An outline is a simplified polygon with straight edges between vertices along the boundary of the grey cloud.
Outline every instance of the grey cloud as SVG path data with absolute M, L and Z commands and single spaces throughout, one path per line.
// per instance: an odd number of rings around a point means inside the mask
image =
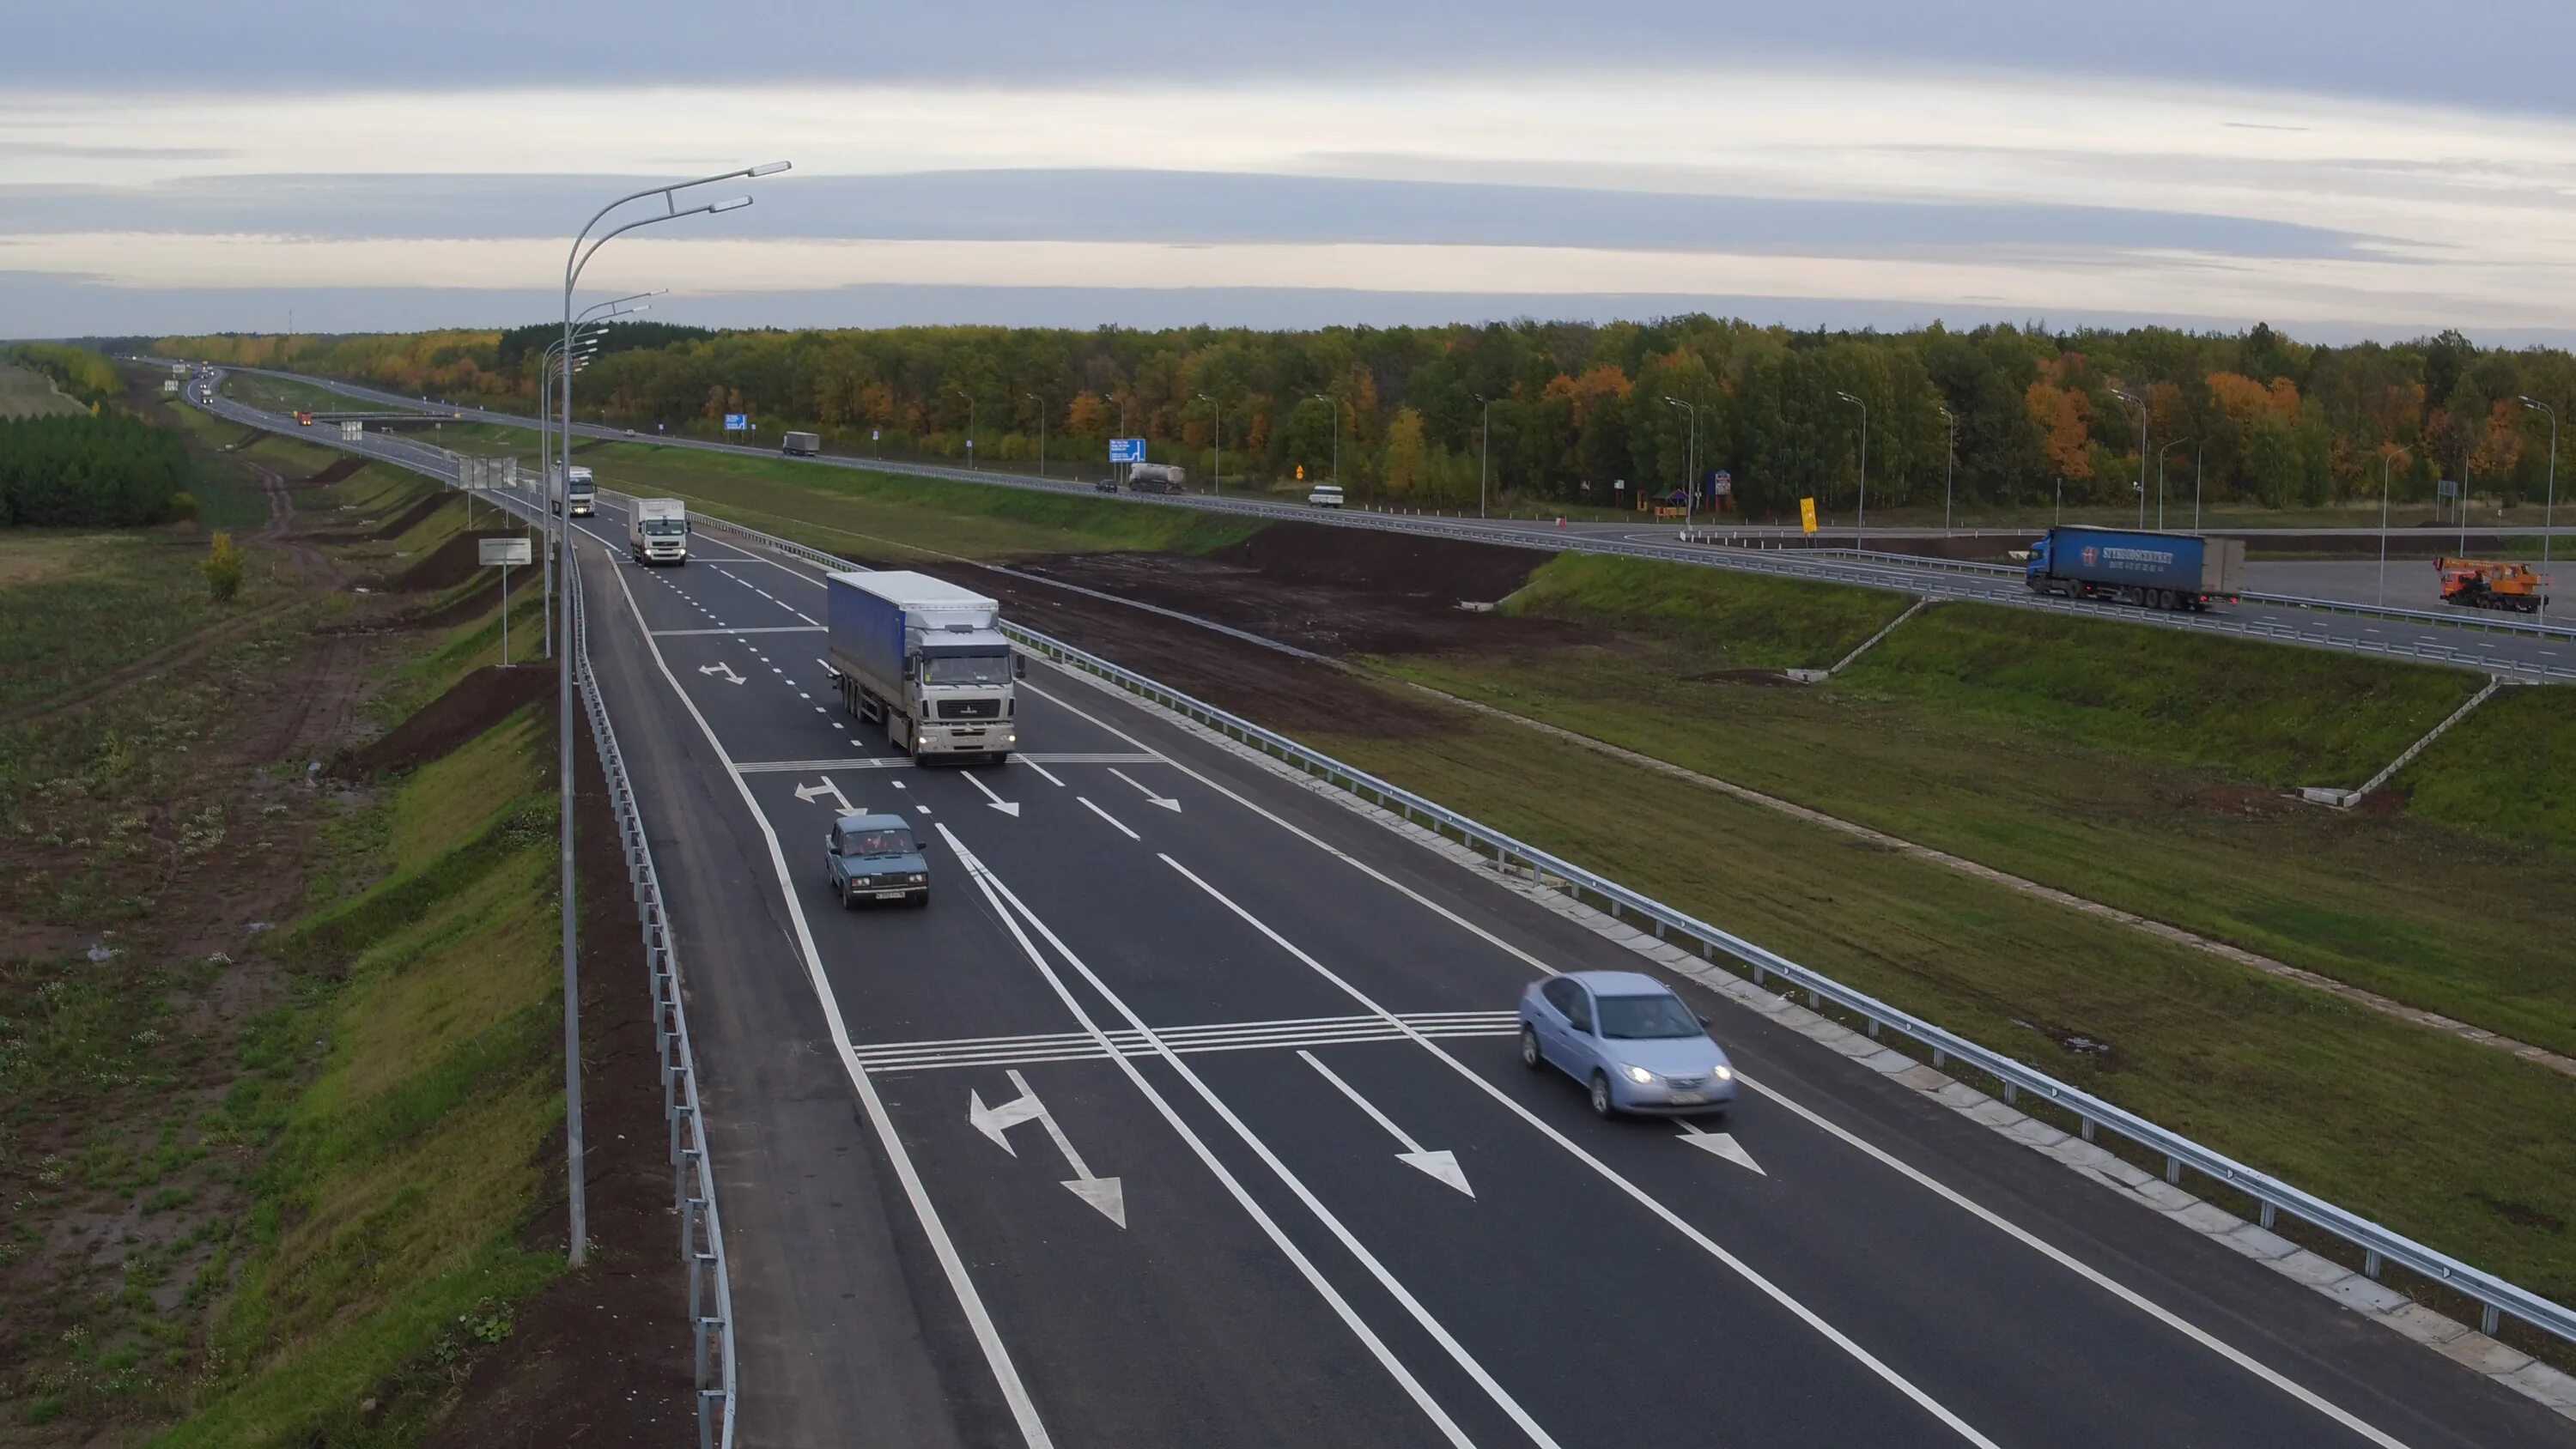
M 971 240 L 1140 241 L 1187 244 L 1282 242 L 1430 243 L 1859 255 L 1917 254 L 1930 249 L 2013 252 L 2141 248 L 2279 258 L 2349 256 L 2371 239 L 2319 227 L 2222 216 L 2094 207 L 1768 198 L 1524 186 L 1157 171 L 955 171 L 883 177 L 790 177 L 760 189 L 758 205 L 723 222 L 726 236 Z M 196 179 L 138 188 L 0 187 L 0 212 L 20 231 L 245 231 L 315 237 L 488 237 L 553 235 L 587 208 L 574 199 L 613 194 L 627 183 L 610 177 L 440 176 L 250 176 Z
M 94 145 L 52 142 L 0 141 L 0 161 L 15 158 L 60 158 L 102 160 L 218 160 L 238 154 L 231 149 L 199 147 L 161 147 Z

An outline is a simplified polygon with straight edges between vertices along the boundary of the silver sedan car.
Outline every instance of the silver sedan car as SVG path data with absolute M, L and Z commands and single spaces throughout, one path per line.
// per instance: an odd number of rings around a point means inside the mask
M 1553 1065 L 1587 1087 L 1593 1112 L 1607 1119 L 1622 1113 L 1722 1116 L 1736 1096 L 1734 1074 L 1727 1057 L 1707 1034 L 1707 1023 L 1653 977 L 1631 972 L 1588 971 L 1562 974 L 1531 984 L 1519 1004 L 1521 1056 L 1531 1070 Z

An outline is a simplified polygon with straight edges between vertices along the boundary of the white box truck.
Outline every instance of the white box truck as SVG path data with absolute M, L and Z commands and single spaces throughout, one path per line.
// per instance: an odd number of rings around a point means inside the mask
M 588 466 L 578 465 L 571 466 L 567 475 L 561 464 L 551 466 L 550 475 L 559 485 L 551 489 L 553 512 L 560 513 L 568 512 L 573 516 L 595 516 L 596 486 L 593 472 Z
M 640 564 L 684 564 L 686 560 L 689 526 L 684 501 L 677 499 L 635 499 L 629 511 L 629 544 L 634 561 Z
M 827 662 L 843 709 L 854 716 L 884 725 L 889 743 L 920 761 L 938 758 L 1001 761 L 1016 747 L 1015 683 L 1026 667 L 1001 631 L 998 601 L 936 578 L 908 571 L 833 572 L 826 577 Z
M 803 431 L 790 431 L 783 436 L 781 452 L 790 456 L 814 456 L 819 453 L 820 439 L 817 433 Z

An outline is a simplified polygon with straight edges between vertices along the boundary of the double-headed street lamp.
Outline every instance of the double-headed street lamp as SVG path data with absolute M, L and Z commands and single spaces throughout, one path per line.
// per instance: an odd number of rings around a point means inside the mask
M 1482 419 L 1480 441 L 1479 486 L 1479 514 L 1480 520 L 1487 516 L 1487 483 L 1490 446 L 1490 418 L 1491 400 L 1480 394 L 1473 394 L 1474 398 L 1482 405 Z
M 554 484 L 550 477 L 552 411 L 550 403 L 556 358 L 569 355 L 572 372 L 580 370 L 593 357 L 599 338 L 599 329 L 613 319 L 649 310 L 649 304 L 642 299 L 664 294 L 665 288 L 594 304 L 575 319 L 576 330 L 568 353 L 564 340 L 551 341 L 540 358 L 540 455 L 539 476 L 552 509 L 555 499 Z M 545 624 L 541 632 L 547 657 L 552 657 L 554 649 L 554 552 L 550 538 L 543 562 Z M 568 466 L 562 481 L 568 494 Z
M 1688 532 L 1691 524 L 1696 486 L 1696 428 L 1697 410 L 1694 404 L 1667 394 L 1662 400 L 1668 405 L 1684 409 L 1689 417 L 1685 462 L 1685 515 L 1684 532 Z
M 2413 448 L 2409 445 L 2392 448 L 2383 455 L 2382 522 L 2379 537 L 2378 605 L 2385 607 L 2385 585 L 2388 551 L 2388 510 L 2391 466 L 2395 458 L 2411 452 Z
M 977 403 L 975 396 L 961 386 L 951 383 L 950 389 L 967 400 L 969 407 L 965 444 L 967 459 L 971 471 L 975 466 L 974 443 Z
M 555 535 L 565 550 L 566 579 L 558 625 L 565 646 L 557 651 L 560 908 L 566 1088 L 567 1182 L 570 1216 L 569 1264 L 582 1267 L 587 1257 L 585 1167 L 582 1115 L 574 855 L 572 626 L 574 589 L 570 581 L 570 517 L 568 500 Z M 569 480 L 575 330 L 574 291 L 585 266 L 609 240 L 639 227 L 692 215 L 717 213 L 751 205 L 752 198 L 744 196 L 683 209 L 677 206 L 678 192 L 731 179 L 763 177 L 790 169 L 783 160 L 629 193 L 600 208 L 578 231 L 568 251 L 562 294 L 563 335 L 559 394 L 562 475 Z M 622 223 L 594 238 L 590 232 L 620 207 L 650 198 L 663 199 L 666 210 Z
M 1955 418 L 1950 409 L 1937 403 L 1936 408 L 1945 420 L 1946 459 L 1945 464 L 1945 499 L 1944 532 L 1947 537 L 1952 531 L 1952 505 L 1955 468 Z
M 1339 487 L 1338 454 L 1338 431 L 1340 410 L 1338 399 L 1329 394 L 1319 392 L 1311 395 L 1316 400 L 1326 401 L 1331 410 L 1332 460 L 1332 474 L 1334 486 Z
M 1836 396 L 1859 407 L 1861 416 L 1859 467 L 1859 499 L 1854 544 L 1858 548 L 1866 523 L 1866 470 L 1868 431 L 1868 414 L 1865 401 L 1853 393 L 1838 391 Z
M 2517 399 L 2525 408 L 2544 412 L 2550 419 L 2551 437 L 2547 489 L 2545 496 L 2541 562 L 2544 590 L 2551 559 L 2551 538 L 2554 516 L 2555 463 L 2558 449 L 2558 425 L 2554 407 L 2527 396 Z M 2541 594 L 2540 619 L 2546 622 L 2547 594 Z
M 1035 392 L 1029 392 L 1024 394 L 1028 399 L 1037 404 L 1041 438 L 1041 448 L 1039 461 L 1041 478 L 1046 477 L 1046 456 L 1047 404 L 1045 399 Z

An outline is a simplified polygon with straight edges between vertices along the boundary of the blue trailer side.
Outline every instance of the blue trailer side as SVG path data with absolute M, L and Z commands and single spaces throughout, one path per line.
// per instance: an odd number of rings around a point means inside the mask
M 907 646 L 905 613 L 897 604 L 857 587 L 837 575 L 826 575 L 826 628 L 832 662 L 842 673 L 865 682 L 880 696 L 899 695 Z
M 2205 538 L 2195 535 L 2059 526 L 2032 545 L 2025 578 L 2031 590 L 2075 597 L 2113 599 L 2166 609 L 2198 609 L 2241 592 L 2242 540 Z

